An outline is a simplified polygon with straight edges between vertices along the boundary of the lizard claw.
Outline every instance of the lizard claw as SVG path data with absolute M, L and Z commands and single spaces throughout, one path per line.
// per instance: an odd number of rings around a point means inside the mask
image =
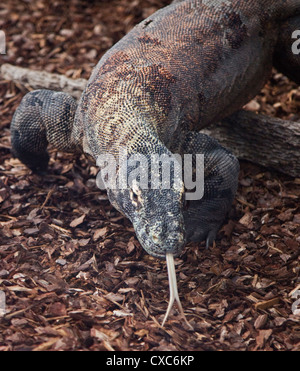
M 212 231 L 209 232 L 206 239 L 206 249 L 209 249 L 210 246 L 215 247 L 215 244 L 216 232 L 212 230 Z

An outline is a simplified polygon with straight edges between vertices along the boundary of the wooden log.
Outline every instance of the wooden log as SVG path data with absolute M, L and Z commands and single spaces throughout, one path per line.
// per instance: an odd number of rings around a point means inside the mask
M 238 158 L 247 160 L 266 167 L 294 177 L 300 177 L 300 123 L 273 118 L 247 111 L 240 111 L 219 123 L 206 128 L 203 132 L 215 138 L 225 147 L 231 150 Z M 1 74 L 4 79 L 14 81 L 31 89 L 38 89 L 42 88 L 63 91 L 70 94 L 78 100 L 82 93 L 88 80 L 82 79 L 71 79 L 62 75 L 50 73 L 42 71 L 34 71 L 30 69 L 17 67 L 4 63 L 1 67 Z
M 240 159 L 244 159 L 264 166 L 294 177 L 300 177 L 300 123 L 289 121 L 254 113 L 249 111 L 241 110 L 219 123 L 206 128 L 203 132 L 215 138 L 225 147 L 229 149 Z
M 86 85 L 87 81 L 86 79 L 74 79 L 68 78 L 63 75 L 51 73 L 44 71 L 37 71 L 26 68 L 17 67 L 9 64 L 3 64 L 1 67 L 1 74 L 4 79 L 16 82 L 24 86 L 29 89 L 46 89 L 59 91 L 63 91 L 73 96 L 74 98 L 79 99 Z

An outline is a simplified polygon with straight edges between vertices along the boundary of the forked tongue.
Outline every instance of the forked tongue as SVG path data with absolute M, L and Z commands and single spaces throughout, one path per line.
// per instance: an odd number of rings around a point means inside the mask
M 189 324 L 189 323 L 186 318 L 180 301 L 178 292 L 176 275 L 175 268 L 174 257 L 172 253 L 166 253 L 166 260 L 168 273 L 169 283 L 170 294 L 170 298 L 167 310 L 162 324 L 163 327 L 169 315 L 175 301 L 176 300 L 179 310 L 180 313 L 188 326 L 192 329 L 194 328 Z

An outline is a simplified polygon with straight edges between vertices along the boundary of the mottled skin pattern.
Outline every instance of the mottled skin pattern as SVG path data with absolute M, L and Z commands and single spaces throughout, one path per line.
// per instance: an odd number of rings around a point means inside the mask
M 50 129 L 49 102 L 55 100 L 55 93 L 42 91 L 34 92 L 25 97 L 12 122 L 12 144 L 15 155 L 33 170 L 45 170 L 47 160 L 46 149 L 47 141 L 62 150 L 83 151 L 96 158 L 103 153 L 118 155 L 120 148 L 127 148 L 128 154 L 143 153 L 149 158 L 151 154 L 192 153 L 205 153 L 205 190 L 203 199 L 191 202 L 187 209 L 184 204 L 184 183 L 177 189 L 143 190 L 136 184 L 124 190 L 107 189 L 112 204 L 132 221 L 137 235 L 144 249 L 156 257 L 165 257 L 167 250 L 178 256 L 187 240 L 206 240 L 208 245 L 213 241 L 230 207 L 237 187 L 238 165 L 236 158 L 214 140 L 197 132 L 202 128 L 231 114 L 240 108 L 257 94 L 268 79 L 275 58 L 275 65 L 294 79 L 299 81 L 299 72 L 290 72 L 285 60 L 287 55 L 292 66 L 299 67 L 299 60 L 290 54 L 291 40 L 287 37 L 291 27 L 300 23 L 300 0 L 179 0 L 159 11 L 138 25 L 103 56 L 94 70 L 79 103 L 75 116 L 73 106 L 65 97 L 60 99 L 70 108 L 58 107 L 56 128 Z M 63 143 L 57 141 L 62 132 L 64 139 Z M 41 157 L 41 162 L 37 163 L 37 156 Z

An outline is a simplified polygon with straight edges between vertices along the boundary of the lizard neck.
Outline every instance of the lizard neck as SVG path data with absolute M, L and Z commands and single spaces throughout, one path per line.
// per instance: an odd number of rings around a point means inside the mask
M 169 151 L 161 139 L 157 129 L 158 125 L 154 122 L 151 122 L 149 118 L 147 119 L 134 108 L 130 113 L 126 112 L 116 112 L 113 117 L 107 117 L 107 115 L 103 115 L 100 119 L 97 124 L 89 126 L 89 131 L 86 136 L 86 146 L 88 148 L 87 152 L 91 154 L 96 160 L 99 155 L 106 154 L 112 155 L 116 157 L 120 155 L 120 151 L 126 151 L 130 155 L 140 153 L 144 155 L 149 155 L 153 153 L 164 153 Z M 123 111 L 125 107 L 121 107 Z M 108 135 L 104 133 L 110 133 Z

